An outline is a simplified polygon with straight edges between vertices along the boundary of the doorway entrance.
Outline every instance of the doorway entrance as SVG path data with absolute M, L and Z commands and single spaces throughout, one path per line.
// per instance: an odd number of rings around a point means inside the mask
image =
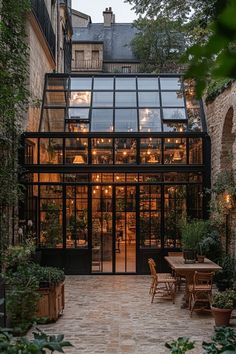
M 96 185 L 92 187 L 92 273 L 136 273 L 136 189 L 137 187 L 133 185 Z

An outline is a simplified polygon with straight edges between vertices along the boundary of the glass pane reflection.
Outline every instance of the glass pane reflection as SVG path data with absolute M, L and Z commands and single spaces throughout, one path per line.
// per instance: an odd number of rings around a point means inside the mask
M 160 132 L 161 130 L 161 125 L 160 110 L 158 109 L 151 109 L 145 108 L 147 109 L 141 109 L 140 108 L 139 113 L 140 131 L 145 132 Z
M 139 107 L 157 107 L 160 105 L 159 98 L 159 93 L 157 92 L 139 92 L 138 95 L 139 103 Z
M 135 109 L 116 109 L 115 112 L 115 131 L 118 132 L 133 132 L 137 131 L 137 110 Z
M 184 107 L 184 102 L 183 95 L 182 93 L 174 92 L 162 92 L 162 105 L 167 107 L 170 106 L 170 107 L 173 106 Z
M 177 108 L 171 108 L 167 109 L 163 109 L 163 119 L 169 119 L 173 120 L 186 119 L 186 113 L 184 107 L 183 109 Z
M 104 92 L 93 92 L 93 106 L 96 107 L 112 107 L 113 105 L 113 92 L 106 92 L 102 91 Z
M 113 130 L 113 110 L 111 109 L 93 109 L 92 114 L 91 131 L 106 132 L 112 132 Z
M 85 92 L 71 92 L 70 97 L 70 106 L 90 106 L 91 98 L 91 92 L 87 91 L 83 91 Z

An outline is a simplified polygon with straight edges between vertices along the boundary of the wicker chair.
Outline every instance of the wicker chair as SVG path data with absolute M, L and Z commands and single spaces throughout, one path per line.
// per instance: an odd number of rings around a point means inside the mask
M 185 278 L 184 277 L 177 274 L 176 273 L 174 269 L 172 269 L 172 274 L 175 278 L 177 282 L 177 286 L 178 290 L 180 290 L 181 284 L 181 283 L 185 282 Z M 183 252 L 168 252 L 168 256 L 177 257 L 183 257 Z
M 209 310 L 210 308 L 211 303 L 212 299 L 212 289 L 213 273 L 211 272 L 201 272 L 195 271 L 193 280 L 193 284 L 188 285 L 189 302 L 190 316 L 192 316 L 193 311 L 198 311 Z M 195 305 L 199 305 L 198 307 Z
M 149 258 L 148 261 L 151 277 L 151 283 L 149 291 L 150 296 L 152 294 L 153 294 L 154 285 L 156 280 L 156 276 L 154 271 L 153 273 L 153 269 L 157 266 L 156 265 L 155 261 L 151 258 Z
M 152 283 L 150 289 L 150 293 L 152 296 L 151 303 L 153 303 L 154 297 L 157 296 L 162 298 L 171 299 L 173 303 L 175 303 L 176 285 L 176 279 L 169 273 L 159 273 L 159 275 L 156 271 L 155 261 L 153 259 L 149 259 L 148 261 L 151 273 L 152 279 Z

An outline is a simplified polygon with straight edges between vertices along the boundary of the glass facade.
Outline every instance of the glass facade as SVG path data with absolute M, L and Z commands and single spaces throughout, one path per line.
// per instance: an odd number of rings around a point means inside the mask
M 200 105 L 189 91 L 188 83 L 183 82 L 179 76 L 135 75 L 98 75 L 88 76 L 51 74 L 47 76 L 41 118 L 40 131 L 36 133 L 24 133 L 23 138 L 24 151 L 23 164 L 24 169 L 23 182 L 26 186 L 26 198 L 25 207 L 22 211 L 22 219 L 31 219 L 34 226 L 38 245 L 44 253 L 45 263 L 64 267 L 68 273 L 75 274 L 106 273 L 146 273 L 147 258 L 156 255 L 162 260 L 169 250 L 180 250 L 181 243 L 178 222 L 183 217 L 203 218 L 207 213 L 206 198 L 203 192 L 209 184 L 209 138 L 204 130 L 205 124 Z

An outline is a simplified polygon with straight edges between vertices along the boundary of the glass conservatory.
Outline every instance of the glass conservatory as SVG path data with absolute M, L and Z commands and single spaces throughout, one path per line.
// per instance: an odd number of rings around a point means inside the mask
M 129 273 L 143 274 L 147 272 L 147 258 L 159 256 L 160 262 L 160 271 L 165 270 L 164 256 L 170 251 L 179 250 L 181 246 L 179 223 L 182 217 L 203 218 L 207 217 L 207 201 L 203 190 L 210 185 L 210 144 L 201 103 L 194 98 L 193 82 L 183 82 L 179 75 L 123 75 L 119 74 L 81 75 L 48 74 L 46 78 L 39 132 L 23 134 L 24 157 L 22 162 L 24 173 L 22 180 L 26 187 L 25 200 L 21 212 L 21 219 L 25 221 L 32 220 L 34 231 L 44 264 L 63 267 L 68 274 Z

